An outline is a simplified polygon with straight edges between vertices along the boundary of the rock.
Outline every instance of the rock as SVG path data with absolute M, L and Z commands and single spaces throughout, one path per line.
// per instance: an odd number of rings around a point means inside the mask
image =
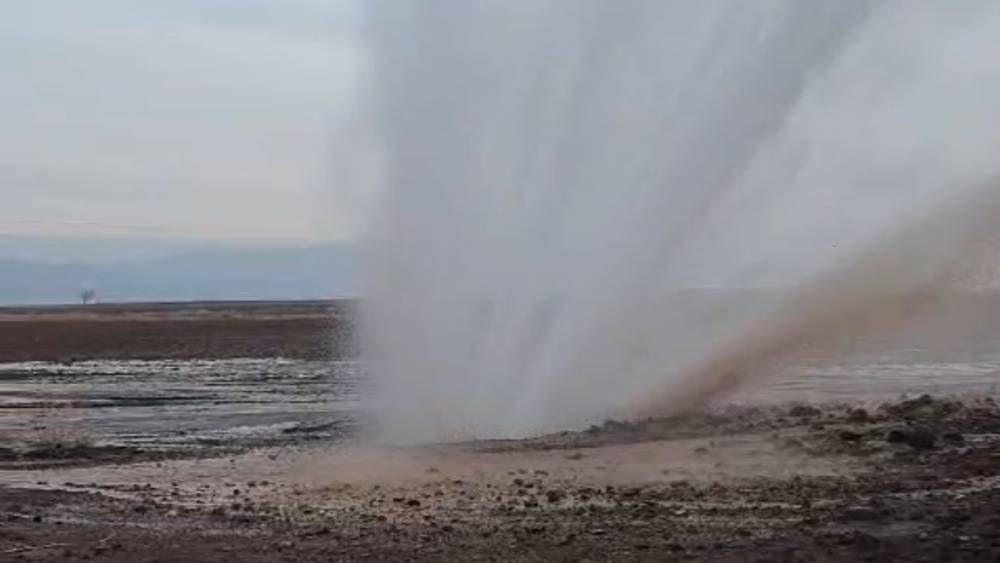
M 819 409 L 812 406 L 806 405 L 798 405 L 789 410 L 789 415 L 795 417 L 811 417 L 820 415 L 822 413 Z
M 841 441 L 846 442 L 852 442 L 850 443 L 859 442 L 863 438 L 862 434 L 852 431 L 844 430 L 839 433 L 838 437 Z
M 894 444 L 904 443 L 906 440 L 906 434 L 904 430 L 896 429 L 892 429 L 887 433 L 886 438 L 886 442 Z
M 576 537 L 575 534 L 570 533 L 564 536 L 558 541 L 556 545 L 560 546 L 564 546 L 568 545 L 574 541 Z
M 930 395 L 924 394 L 917 398 L 903 401 L 889 409 L 893 411 L 897 414 L 905 414 L 927 406 L 933 405 L 935 401 Z
M 931 449 L 935 447 L 936 443 L 936 436 L 929 430 L 924 428 L 914 427 L 915 428 L 896 429 L 890 430 L 886 437 L 887 442 L 895 444 L 905 444 L 915 449 L 922 450 Z
M 965 437 L 960 433 L 954 432 L 950 432 L 942 435 L 942 439 L 948 442 L 958 444 L 965 442 Z
M 584 454 L 577 452 L 579 453 L 575 453 L 565 456 L 566 459 L 575 461 L 580 460 L 584 458 Z
M 855 521 L 873 521 L 879 519 L 880 513 L 876 510 L 871 508 L 858 506 L 860 507 L 851 507 L 845 510 L 841 515 L 841 519 L 848 522 Z
M 914 399 L 903 401 L 898 404 L 885 406 L 884 409 L 891 414 L 897 416 L 910 419 L 915 418 L 940 417 L 944 417 L 954 413 L 962 409 L 963 405 L 959 402 L 936 399 L 926 394 Z
M 872 419 L 868 412 L 862 408 L 858 408 L 851 411 L 848 416 L 847 419 L 849 422 L 862 424 L 866 423 L 870 423 Z
M 636 487 L 626 488 L 621 491 L 621 496 L 625 498 L 634 498 L 640 495 L 643 489 Z
M 783 447 L 787 449 L 800 450 L 805 448 L 804 442 L 794 438 L 789 438 L 782 443 Z
M 546 498 L 549 503 L 556 503 L 560 501 L 565 498 L 565 494 L 562 490 L 558 489 L 553 489 L 546 492 Z
M 410 499 L 406 502 L 406 506 L 417 508 L 415 507 L 420 507 L 421 505 L 420 501 L 416 499 Z
M 612 433 L 631 433 L 639 430 L 639 425 L 631 422 L 612 420 L 608 420 L 602 425 L 602 430 Z
M 909 433 L 906 443 L 915 449 L 930 449 L 935 447 L 937 439 L 933 432 L 927 429 L 921 428 L 914 428 Z

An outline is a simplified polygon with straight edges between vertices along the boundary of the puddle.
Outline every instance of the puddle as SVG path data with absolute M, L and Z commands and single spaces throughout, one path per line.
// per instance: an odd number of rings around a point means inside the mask
M 289 438 L 306 434 L 330 437 L 353 425 L 357 408 L 361 365 L 352 361 L 259 360 L 143 361 L 88 361 L 69 364 L 45 363 L 0 364 L 0 436 L 4 441 L 63 442 L 81 441 L 120 445 L 177 445 Z

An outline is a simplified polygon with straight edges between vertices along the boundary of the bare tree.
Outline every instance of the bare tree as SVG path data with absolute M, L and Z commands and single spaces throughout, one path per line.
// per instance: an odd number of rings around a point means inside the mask
M 80 294 L 82 305 L 88 305 L 94 303 L 96 299 L 96 291 L 92 289 L 84 289 Z

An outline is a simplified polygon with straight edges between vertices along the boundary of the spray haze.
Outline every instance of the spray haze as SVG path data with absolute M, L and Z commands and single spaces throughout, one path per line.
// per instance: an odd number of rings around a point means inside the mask
M 691 407 L 830 325 L 880 318 L 887 327 L 908 316 L 913 304 L 971 260 L 978 241 L 991 235 L 1000 149 L 1000 67 L 997 63 L 1000 8 L 988 1 L 929 2 L 657 1 L 437 2 L 370 2 L 369 33 L 375 70 L 370 87 L 380 155 L 383 202 L 369 240 L 366 336 L 377 381 L 375 413 L 385 435 L 397 441 L 513 436 L 577 425 L 613 414 L 665 413 Z

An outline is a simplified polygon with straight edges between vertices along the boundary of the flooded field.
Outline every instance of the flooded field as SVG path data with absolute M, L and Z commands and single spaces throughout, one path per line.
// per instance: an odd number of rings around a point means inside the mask
M 9 439 L 35 442 L 54 441 L 66 442 L 83 441 L 120 445 L 249 445 L 269 443 L 304 436 L 331 438 L 351 429 L 357 404 L 360 365 L 352 361 L 313 361 L 270 359 L 238 359 L 234 360 L 154 361 L 88 361 L 65 364 L 40 362 L 0 364 L 0 435 Z
M 64 364 L 41 362 L 0 364 L 0 437 L 6 442 L 84 442 L 111 445 L 180 447 L 215 445 L 249 446 L 270 445 L 315 438 L 335 440 L 351 433 L 356 427 L 363 380 L 362 367 L 358 360 L 322 361 L 279 359 L 235 359 L 231 360 L 87 361 Z M 719 399 L 720 403 L 761 404 L 844 402 L 866 404 L 926 393 L 937 395 L 995 394 L 1000 372 L 1000 352 L 981 351 L 960 361 L 916 348 L 876 353 L 857 354 L 837 359 L 802 361 L 785 367 L 781 372 Z
M 1000 552 L 1000 539 L 993 545 L 1000 453 L 1000 408 L 992 398 L 1000 374 L 1000 329 L 962 312 L 953 324 L 926 334 L 823 351 L 809 347 L 773 373 L 717 399 L 719 412 L 633 423 L 609 422 L 540 438 L 384 449 L 354 439 L 365 397 L 365 366 L 330 343 L 330 325 L 314 309 L 247 313 L 244 307 L 229 306 L 192 316 L 189 309 L 97 311 L 86 322 L 68 318 L 74 310 L 0 321 L 0 333 L 27 341 L 0 344 L 0 514 L 7 528 L 0 536 L 0 555 L 28 553 L 46 559 L 207 561 L 489 559 L 499 553 L 535 553 L 533 560 L 620 560 L 665 553 L 691 560 L 738 560 L 751 551 L 779 561 L 791 545 L 807 560 L 858 560 L 875 549 L 889 558 L 949 560 L 959 551 L 978 561 Z M 725 409 L 730 404 L 770 406 L 762 409 Z M 910 495 L 937 486 L 933 499 Z M 986 318 L 1000 308 L 975 306 Z

